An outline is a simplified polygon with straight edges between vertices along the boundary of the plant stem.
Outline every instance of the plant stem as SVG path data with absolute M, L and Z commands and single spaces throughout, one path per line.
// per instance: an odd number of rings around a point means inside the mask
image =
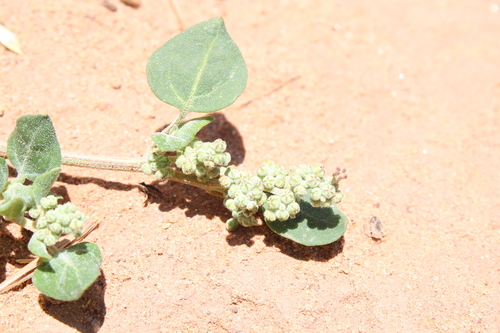
M 129 158 L 105 156 L 80 154 L 68 152 L 62 152 L 62 164 L 72 166 L 109 170 L 137 172 L 142 172 L 142 166 L 145 161 L 145 158 Z M 201 182 L 193 175 L 186 175 L 180 171 L 174 170 L 174 174 L 167 179 L 197 187 L 202 189 L 213 195 L 224 197 L 224 189 L 219 184 L 217 180 L 212 180 L 205 183 Z M 7 158 L 6 147 L 6 143 L 0 141 L 0 157 Z M 184 119 L 180 118 L 179 123 Z
M 63 152 L 62 155 L 62 164 L 67 165 L 81 167 L 100 169 L 122 171 L 126 171 L 143 172 L 141 167 L 144 162 L 144 160 L 140 158 L 133 158 L 115 157 L 105 156 L 91 155 Z
M 175 120 L 175 121 L 170 124 L 165 129 L 160 132 L 166 134 L 171 134 L 171 132 L 174 127 L 178 127 L 187 115 L 190 112 L 182 111 L 184 110 L 179 110 L 179 114 Z
M 144 159 L 138 158 L 128 158 L 92 155 L 81 154 L 66 152 L 62 152 L 62 164 L 67 165 L 81 167 L 100 169 L 122 171 L 127 171 L 142 172 L 141 166 L 144 162 Z M 7 158 L 7 144 L 4 142 L 0 142 L 0 157 Z

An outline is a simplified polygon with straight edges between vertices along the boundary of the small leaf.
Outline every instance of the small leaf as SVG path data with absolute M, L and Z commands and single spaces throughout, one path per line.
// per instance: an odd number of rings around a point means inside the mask
M 180 150 L 184 148 L 189 145 L 199 131 L 205 126 L 215 119 L 212 117 L 201 117 L 203 118 L 198 118 L 187 121 L 180 125 L 179 129 L 177 131 L 170 135 L 162 133 L 154 133 L 151 137 L 154 142 L 159 149 L 164 152 L 172 152 Z
M 21 220 L 20 219 L 28 208 L 28 206 L 22 198 L 18 197 L 12 197 L 14 198 L 4 200 L 0 205 L 0 215 L 4 217 L 6 220 L 13 221 Z
M 245 88 L 247 79 L 247 70 L 242 56 L 238 48 L 227 32 L 222 18 L 213 18 L 192 27 L 175 36 L 153 53 L 149 60 L 147 67 L 148 82 L 155 95 L 161 100 L 180 109 L 183 113 L 192 112 L 213 112 L 224 108 L 233 103 Z
M 101 253 L 97 245 L 90 243 L 80 243 L 55 254 L 50 261 L 41 263 L 35 271 L 32 280 L 37 289 L 44 294 L 52 298 L 63 301 L 73 301 L 79 299 L 87 288 L 91 286 L 100 274 L 100 265 L 102 261 Z
M 0 193 L 3 192 L 3 191 L 7 185 L 8 181 L 8 167 L 5 159 L 4 158 L 0 158 Z M 2 197 L 1 193 L 0 196 L 1 197 Z
M 267 225 L 275 232 L 298 243 L 308 246 L 315 246 L 329 244 L 339 239 L 346 231 L 348 219 L 334 204 L 332 207 L 314 207 L 307 201 L 309 197 L 305 196 L 300 204 L 300 210 L 295 219 L 289 219 L 285 221 L 276 221 L 270 222 L 266 221 Z
M 20 47 L 20 44 L 15 34 L 13 33 L 2 25 L 0 23 L 0 44 L 4 45 L 6 48 L 18 54 L 22 54 L 22 51 Z
M 42 261 L 47 262 L 53 258 L 48 252 L 45 243 L 39 240 L 34 236 L 32 236 L 28 244 L 28 248 L 30 252 L 39 257 Z
M 171 152 L 183 149 L 185 147 L 190 143 L 180 138 L 176 137 L 172 135 L 168 135 L 163 133 L 152 133 L 151 138 L 158 148 L 163 152 Z
M 31 186 L 33 190 L 33 195 L 36 202 L 37 202 L 43 197 L 47 196 L 52 186 L 59 176 L 61 168 L 55 168 L 41 175 L 37 176 Z
M 7 155 L 18 172 L 18 178 L 27 178 L 33 181 L 38 176 L 61 166 L 61 153 L 53 125 L 48 115 L 26 115 L 17 119 L 16 127 L 8 139 Z

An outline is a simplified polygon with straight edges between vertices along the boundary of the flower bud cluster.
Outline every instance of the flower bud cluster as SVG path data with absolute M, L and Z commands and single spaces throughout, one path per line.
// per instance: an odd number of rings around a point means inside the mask
M 73 233 L 77 237 L 81 235 L 83 230 L 83 226 L 86 221 L 87 217 L 77 210 L 75 206 L 71 203 L 66 203 L 62 205 L 58 205 L 57 202 L 60 197 L 49 195 L 48 197 L 42 198 L 36 208 L 29 209 L 29 215 L 36 220 L 36 226 L 37 230 L 34 235 L 34 237 L 43 242 L 48 246 L 53 246 L 62 235 Z
M 171 161 L 169 157 L 164 155 L 165 154 L 158 150 L 148 154 L 147 162 L 142 165 L 142 171 L 146 174 L 150 175 L 151 174 L 155 174 L 156 178 L 162 180 L 169 178 L 173 174 L 173 170 L 171 168 Z
M 231 157 L 229 153 L 225 152 L 226 148 L 226 142 L 220 139 L 218 139 L 213 142 L 204 142 L 197 140 L 195 140 L 183 150 L 182 154 L 178 156 L 175 162 L 176 166 L 181 169 L 184 174 L 189 175 L 194 174 L 201 181 L 206 181 L 218 177 L 220 174 L 220 167 L 224 167 L 229 164 Z
M 232 212 L 232 218 L 227 221 L 226 225 L 229 230 L 233 230 L 240 224 L 244 226 L 249 226 L 258 225 L 254 215 L 262 205 L 266 202 L 267 196 L 264 192 L 262 183 L 259 177 L 252 177 L 249 172 L 238 170 L 234 165 L 227 168 L 221 168 L 221 176 L 219 180 L 220 185 L 226 189 L 226 198 L 224 202 L 225 206 Z
M 302 197 L 309 193 L 310 195 L 310 202 L 315 207 L 327 207 L 335 203 L 341 202 L 342 194 L 338 189 L 338 181 L 346 177 L 344 174 L 341 178 L 329 177 L 325 177 L 325 173 L 321 165 L 299 165 L 294 171 L 290 178 L 290 185 L 292 190 L 296 197 Z
M 266 208 L 264 212 L 264 217 L 267 221 L 272 222 L 277 220 L 281 221 L 285 221 L 291 218 L 295 218 L 300 211 L 300 207 L 292 191 L 288 189 L 278 191 L 278 194 L 273 194 L 267 199 Z
M 276 164 L 272 161 L 266 161 L 261 165 L 257 171 L 257 174 L 262 181 L 265 191 L 271 191 L 276 188 L 281 189 L 285 188 L 288 184 L 288 179 L 287 178 L 291 170 L 286 170 L 282 167 Z

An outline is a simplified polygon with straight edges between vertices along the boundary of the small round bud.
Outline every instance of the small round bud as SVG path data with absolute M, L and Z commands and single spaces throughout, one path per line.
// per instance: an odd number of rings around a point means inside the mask
M 230 178 L 227 176 L 222 176 L 219 178 L 219 182 L 221 186 L 225 188 L 229 188 L 231 186 L 232 182 L 231 178 Z
M 248 198 L 245 195 L 241 194 L 234 199 L 236 205 L 241 209 L 246 207 L 249 202 Z
M 276 195 L 271 195 L 267 200 L 267 204 L 270 210 L 276 210 L 280 208 L 281 202 L 280 197 Z
M 256 202 L 254 201 L 249 201 L 245 208 L 248 211 L 252 212 L 256 212 L 258 208 L 258 206 Z
M 55 208 L 57 206 L 57 202 L 59 198 L 55 196 L 51 195 L 48 196 L 40 199 L 40 204 L 44 210 L 47 210 Z
M 286 192 L 281 195 L 281 202 L 287 205 L 295 201 L 295 197 L 292 191 L 287 190 Z
M 150 165 L 148 164 L 143 164 L 141 167 L 143 173 L 147 175 L 151 175 L 153 173 Z
M 215 164 L 213 161 L 206 161 L 203 163 L 205 168 L 209 170 L 210 170 L 214 169 L 216 165 Z
M 182 167 L 187 160 L 186 156 L 182 155 L 178 157 L 177 158 L 175 162 L 175 163 L 177 167 L 182 168 Z
M 224 203 L 225 207 L 231 211 L 236 211 L 238 209 L 238 205 L 237 207 L 235 200 L 231 199 L 227 199 Z
M 233 180 L 239 180 L 241 176 L 241 175 L 240 171 L 235 168 L 230 168 L 228 172 L 227 176 Z
M 307 176 L 306 174 L 305 180 L 309 188 L 315 188 L 319 186 L 320 184 L 320 180 L 317 175 L 313 174 L 308 174 Z
M 296 202 L 292 202 L 287 206 L 287 210 L 291 217 L 292 216 L 296 216 L 300 211 L 300 205 Z
M 270 222 L 274 222 L 276 220 L 276 216 L 275 213 L 269 210 L 265 210 L 263 215 L 266 221 Z
M 320 201 L 322 197 L 322 193 L 321 189 L 317 188 L 315 188 L 311 190 L 311 200 L 316 201 Z
M 196 170 L 196 168 L 195 164 L 190 161 L 185 161 L 187 162 L 183 165 L 182 166 L 182 172 L 187 175 L 193 174 Z
M 226 228 L 228 231 L 232 231 L 238 228 L 239 224 L 237 220 L 233 218 L 231 218 L 226 221 Z
M 56 222 L 57 218 L 57 213 L 53 210 L 49 210 L 48 212 L 47 210 L 45 217 L 47 221 L 47 223 L 52 223 Z
M 343 193 L 339 191 L 337 192 L 336 193 L 333 199 L 334 202 L 337 203 L 341 202 L 341 201 L 343 197 Z
M 55 245 L 57 241 L 56 237 L 52 234 L 47 234 L 43 240 L 43 241 L 47 246 L 51 246 Z
M 276 218 L 281 221 L 285 221 L 289 219 L 290 216 L 287 210 L 279 210 L 274 214 L 276 214 Z
M 220 139 L 216 139 L 212 144 L 212 150 L 213 148 L 215 152 L 219 153 L 223 153 L 226 149 L 227 147 L 226 142 Z
M 40 229 L 35 232 L 34 237 L 40 241 L 43 241 L 47 234 L 51 232 L 46 229 Z
M 303 196 L 307 195 L 307 190 L 304 186 L 300 185 L 297 185 L 293 190 L 294 194 L 299 197 L 303 197 Z
M 249 227 L 257 225 L 257 222 L 254 216 L 253 215 L 249 216 L 240 215 L 239 219 L 238 217 L 238 222 L 242 225 L 246 227 Z
M 38 229 L 42 229 L 47 228 L 48 222 L 47 224 L 47 219 L 45 217 L 41 217 L 37 219 L 36 224 L 36 228 Z M 44 238 L 42 236 L 42 239 L 38 239 L 41 240 Z
M 240 194 L 242 194 L 240 187 L 234 184 L 228 189 L 227 195 L 231 198 L 234 198 Z
M 36 208 L 33 208 L 29 210 L 29 214 L 31 218 L 37 219 L 40 215 L 41 214 L 41 210 Z
M 60 235 L 61 231 L 61 225 L 57 223 L 53 223 L 49 225 L 48 228 L 52 233 L 56 235 Z
M 275 179 L 271 176 L 266 176 L 262 181 L 262 183 L 264 187 L 264 189 L 269 190 L 270 190 L 274 189 L 275 185 Z
M 209 160 L 207 159 L 208 155 L 207 151 L 203 150 L 202 150 L 198 152 L 196 156 L 198 160 L 198 161 L 203 162 Z
M 295 187 L 301 184 L 303 180 L 302 181 L 302 177 L 298 174 L 293 174 L 289 179 L 290 186 Z
M 68 202 L 58 208 L 67 213 L 79 213 L 76 207 L 73 203 Z
M 68 226 L 70 224 L 71 220 L 70 216 L 66 214 L 58 214 L 57 219 L 57 223 L 58 223 L 62 226 Z

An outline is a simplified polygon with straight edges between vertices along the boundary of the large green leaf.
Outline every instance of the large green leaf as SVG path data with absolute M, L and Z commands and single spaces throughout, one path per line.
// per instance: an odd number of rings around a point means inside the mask
M 26 115 L 17 119 L 16 127 L 8 139 L 7 156 L 18 172 L 18 178 L 27 178 L 34 181 L 36 177 L 53 169 L 61 166 L 61 153 L 53 125 L 48 115 Z
M 37 289 L 44 294 L 55 299 L 65 301 L 71 301 L 79 299 L 87 288 L 91 286 L 100 274 L 100 265 L 102 261 L 101 253 L 97 245 L 90 243 L 80 243 L 55 254 L 51 260 L 47 262 L 42 262 L 35 271 L 32 280 Z
M 245 88 L 247 79 L 247 70 L 242 56 L 238 48 L 227 32 L 222 18 L 213 18 L 192 27 L 175 36 L 153 53 L 149 60 L 147 67 L 147 74 L 149 85 L 157 97 L 161 100 L 180 109 L 182 113 L 193 112 L 214 112 L 232 104 Z
M 152 134 L 151 138 L 155 143 L 160 150 L 164 152 L 174 152 L 182 149 L 189 145 L 199 131 L 205 126 L 215 119 L 212 117 L 201 117 L 184 122 L 177 130 L 171 134 L 157 133 Z
M 339 239 L 346 231 L 348 219 L 335 205 L 328 207 L 313 207 L 308 201 L 308 197 L 304 197 L 300 204 L 300 210 L 295 219 L 289 219 L 285 221 L 276 221 L 270 222 L 266 221 L 267 225 L 275 232 L 298 243 L 308 246 L 313 246 L 329 244 Z

